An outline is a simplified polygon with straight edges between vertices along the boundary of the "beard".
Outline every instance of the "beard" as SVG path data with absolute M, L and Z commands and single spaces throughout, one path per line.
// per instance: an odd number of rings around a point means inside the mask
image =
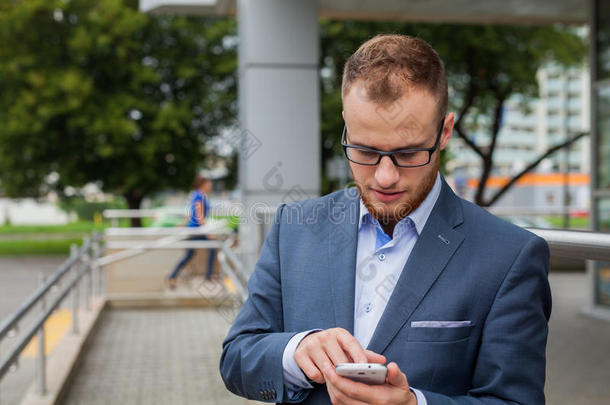
M 365 185 L 355 180 L 355 184 L 358 191 L 359 195 L 371 216 L 377 220 L 382 226 L 395 225 L 418 208 L 425 199 L 434 185 L 436 179 L 438 168 L 438 162 L 430 162 L 436 166 L 436 170 L 429 171 L 424 177 L 417 189 L 409 188 L 405 189 L 401 200 L 389 203 L 377 201 L 372 190 Z M 352 170 L 352 177 L 355 178 Z

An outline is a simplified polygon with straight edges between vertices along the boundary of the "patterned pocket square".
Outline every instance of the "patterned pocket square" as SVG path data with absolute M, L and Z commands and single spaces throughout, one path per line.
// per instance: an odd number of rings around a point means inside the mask
M 411 321 L 411 328 L 451 328 L 464 327 L 471 326 L 471 321 L 467 320 L 465 321 Z

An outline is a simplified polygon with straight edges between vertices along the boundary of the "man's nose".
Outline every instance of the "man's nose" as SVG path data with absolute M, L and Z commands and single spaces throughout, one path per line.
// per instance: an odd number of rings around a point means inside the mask
M 399 177 L 399 173 L 398 169 L 394 164 L 389 156 L 383 156 L 376 169 L 375 174 L 375 178 L 380 187 L 385 188 L 390 188 L 398 182 Z

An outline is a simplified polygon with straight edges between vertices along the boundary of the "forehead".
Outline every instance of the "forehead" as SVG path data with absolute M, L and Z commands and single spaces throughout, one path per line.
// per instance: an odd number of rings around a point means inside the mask
M 349 133 L 350 141 L 381 149 L 394 149 L 403 147 L 418 146 L 436 135 L 438 127 L 438 105 L 434 96 L 425 90 L 413 89 L 408 90 L 403 96 L 391 103 L 381 105 L 367 100 L 365 87 L 356 83 L 343 99 L 344 117 Z

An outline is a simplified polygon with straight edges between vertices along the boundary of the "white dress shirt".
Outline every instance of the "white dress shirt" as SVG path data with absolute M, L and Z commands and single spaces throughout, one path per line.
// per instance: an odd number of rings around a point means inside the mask
M 417 240 L 423 229 L 440 193 L 441 187 L 440 175 L 438 172 L 434 185 L 420 206 L 405 218 L 396 224 L 391 237 L 385 233 L 378 221 L 371 216 L 361 199 L 360 201 L 355 288 L 354 317 L 354 336 L 363 347 L 367 347 L 403 269 Z M 294 353 L 301 340 L 308 334 L 320 330 L 309 330 L 297 334 L 291 338 L 283 353 L 283 374 L 289 397 L 293 399 L 299 390 L 313 388 L 294 360 Z M 412 388 L 417 398 L 418 405 L 426 405 L 426 399 L 419 390 Z

